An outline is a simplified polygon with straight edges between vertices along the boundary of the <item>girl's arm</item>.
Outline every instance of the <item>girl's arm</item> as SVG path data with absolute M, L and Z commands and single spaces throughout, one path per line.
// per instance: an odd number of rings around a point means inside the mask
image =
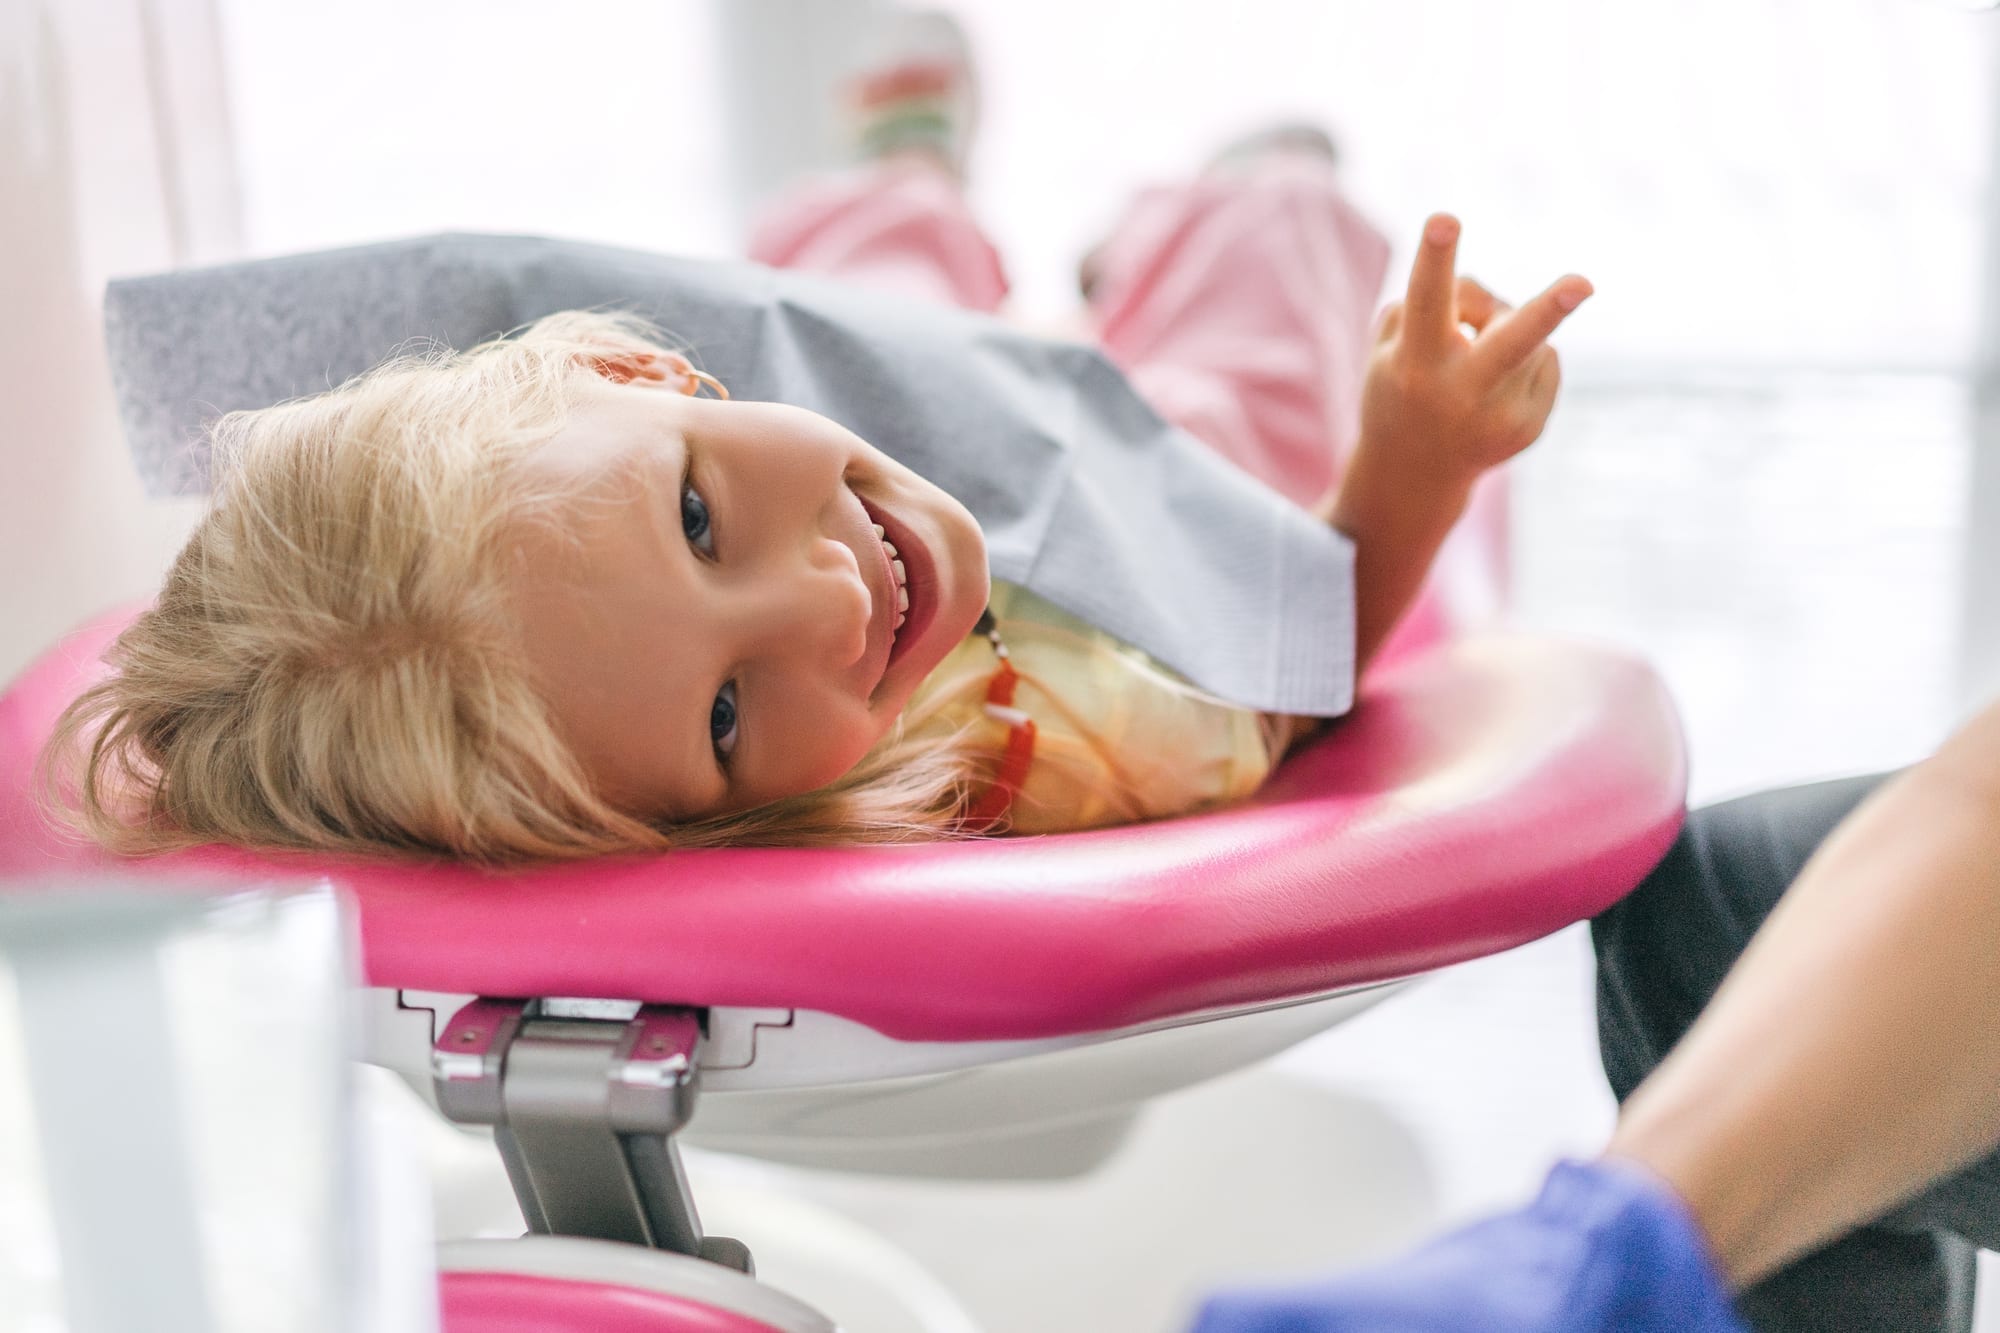
M 1340 485 L 1315 510 L 1356 543 L 1357 675 L 1365 667 L 1416 594 L 1445 536 L 1463 512 L 1473 483 L 1483 471 L 1519 453 L 1538 437 L 1552 409 L 1560 381 L 1559 361 L 1546 339 L 1593 291 L 1587 279 L 1567 275 L 1516 311 L 1469 278 L 1454 278 L 1457 220 L 1440 213 L 1428 219 L 1404 300 L 1385 312 L 1364 386 L 1360 438 Z
M 1650 1168 L 1687 1201 L 1731 1284 L 1741 1287 L 1900 1202 L 1930 1182 L 2000 1145 L 2000 704 L 1967 725 L 1932 758 L 1881 789 L 1823 844 L 1681 1044 L 1629 1100 L 1608 1152 Z

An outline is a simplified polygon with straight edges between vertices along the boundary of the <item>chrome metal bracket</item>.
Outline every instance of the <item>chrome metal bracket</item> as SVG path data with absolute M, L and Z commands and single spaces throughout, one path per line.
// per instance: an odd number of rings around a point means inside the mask
M 447 1024 L 432 1050 L 432 1074 L 439 1107 L 455 1122 L 491 1125 L 524 1217 L 533 1232 L 623 1241 L 714 1260 L 745 1272 L 752 1271 L 748 1249 L 728 1238 L 704 1237 L 674 1137 L 691 1116 L 699 1086 L 700 1015 L 691 1009 L 602 1000 L 481 1000 L 466 1004 Z

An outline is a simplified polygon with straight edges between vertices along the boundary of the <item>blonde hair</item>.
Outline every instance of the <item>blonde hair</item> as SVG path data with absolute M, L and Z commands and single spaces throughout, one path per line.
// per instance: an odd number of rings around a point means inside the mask
M 421 348 L 315 397 L 224 417 L 212 430 L 215 488 L 207 511 L 171 568 L 156 603 L 123 632 L 105 656 L 113 674 L 80 695 L 61 716 L 41 760 L 44 798 L 64 822 L 118 852 L 141 855 L 215 840 L 253 848 L 441 855 L 493 864 L 716 844 L 790 845 L 947 837 L 991 764 L 959 731 L 900 726 L 835 785 L 748 811 L 669 827 L 629 815 L 598 797 L 532 684 L 500 579 L 503 554 L 522 522 L 555 521 L 567 496 L 535 490 L 520 463 L 563 425 L 577 381 L 620 356 L 667 351 L 653 328 L 628 315 L 569 311 L 468 351 Z

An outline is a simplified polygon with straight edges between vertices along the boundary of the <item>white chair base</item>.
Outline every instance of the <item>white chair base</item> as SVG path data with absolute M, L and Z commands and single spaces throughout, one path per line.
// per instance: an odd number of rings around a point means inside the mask
M 805 1011 L 710 1011 L 710 1037 L 703 1043 L 699 1108 L 681 1138 L 692 1145 L 802 1165 L 924 1176 L 1059 1178 L 1087 1172 L 1117 1148 L 1138 1105 L 1255 1063 L 1369 1009 L 1404 984 L 1398 980 L 1302 1000 L 1188 1017 L 1126 1031 L 1017 1042 L 902 1043 L 833 1016 Z M 366 1058 L 398 1073 L 432 1103 L 430 1054 L 437 1032 L 468 997 L 377 991 L 369 992 Z

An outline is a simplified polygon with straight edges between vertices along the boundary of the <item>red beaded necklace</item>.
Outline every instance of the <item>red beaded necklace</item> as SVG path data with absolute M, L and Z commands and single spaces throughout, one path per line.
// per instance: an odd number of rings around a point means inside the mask
M 967 811 L 961 824 L 968 832 L 983 833 L 991 830 L 1005 815 L 1023 784 L 1034 754 L 1036 731 L 1034 720 L 1014 703 L 1019 678 L 990 610 L 976 624 L 974 632 L 986 635 L 994 650 L 999 665 L 987 686 L 985 705 L 986 715 L 1009 725 L 1008 737 L 992 782 Z

